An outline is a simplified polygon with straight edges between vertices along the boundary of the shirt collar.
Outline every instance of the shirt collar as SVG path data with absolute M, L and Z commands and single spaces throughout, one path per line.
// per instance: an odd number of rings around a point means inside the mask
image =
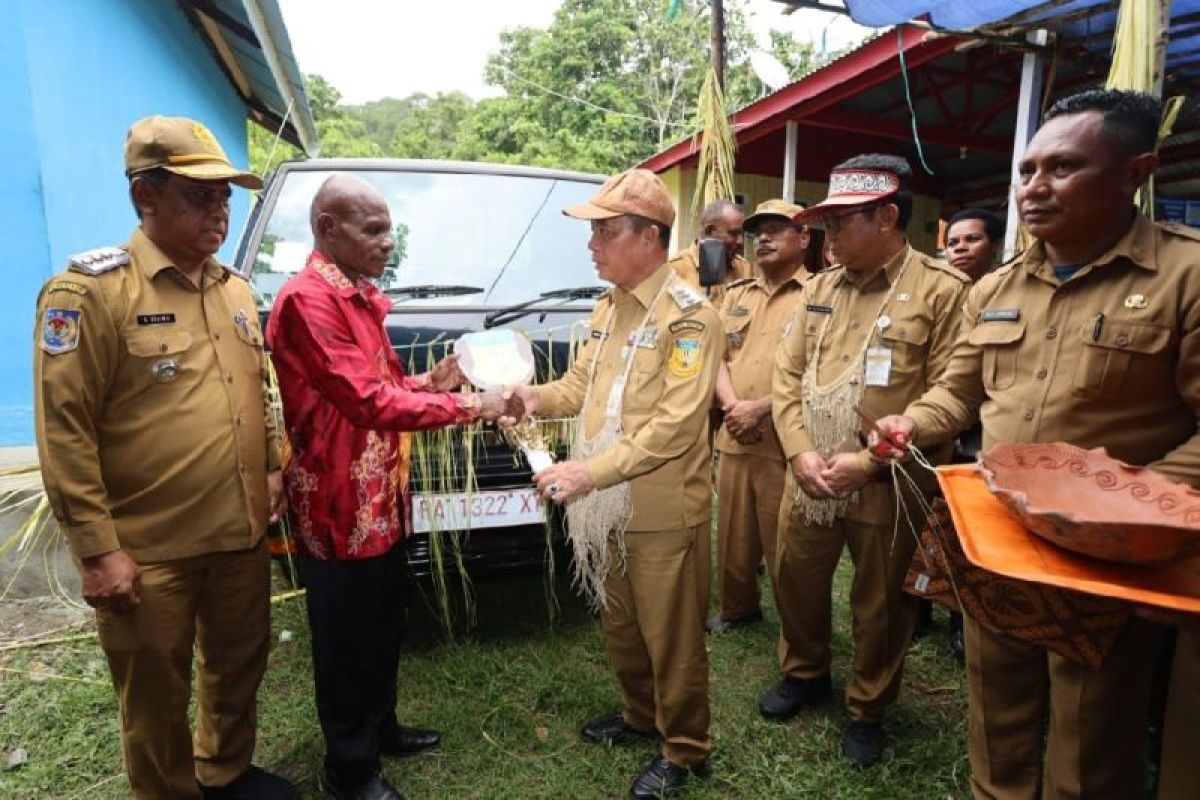
M 629 294 L 633 296 L 643 308 L 649 309 L 663 283 L 674 274 L 672 269 L 665 263 L 658 268 L 646 279 L 636 287 Z
M 133 261 L 147 278 L 152 280 L 160 273 L 168 269 L 178 269 L 168 256 L 147 236 L 143 229 L 139 226 L 134 231 L 125 247 Z M 213 281 L 223 282 L 229 278 L 229 271 L 217 262 L 215 258 L 210 257 L 203 263 L 203 275 Z
M 907 242 L 881 269 L 875 271 L 869 276 L 864 277 L 843 267 L 841 279 L 854 285 L 859 289 L 863 289 L 881 275 L 889 287 L 895 284 L 908 260 L 915 252 Z
M 764 275 L 759 270 L 754 279 L 754 287 L 762 291 L 769 296 L 786 290 L 790 285 L 794 284 L 796 288 L 801 288 L 805 282 L 808 272 L 804 266 L 800 265 L 793 274 L 772 292 Z
M 1156 239 L 1157 231 L 1155 224 L 1139 211 L 1126 233 L 1107 251 L 1094 259 L 1077 272 L 1076 276 L 1092 269 L 1123 259 L 1148 272 L 1158 272 Z M 1023 258 L 1025 271 L 1031 275 L 1049 279 L 1054 275 L 1053 270 L 1047 259 L 1044 242 L 1036 239 L 1034 244 L 1027 250 Z
M 356 281 L 351 281 L 341 269 L 330 259 L 318 250 L 314 249 L 310 254 L 306 264 L 332 287 L 344 298 L 349 298 L 357 294 L 361 295 L 365 298 L 370 298 L 374 292 L 379 291 L 366 278 L 360 278 Z

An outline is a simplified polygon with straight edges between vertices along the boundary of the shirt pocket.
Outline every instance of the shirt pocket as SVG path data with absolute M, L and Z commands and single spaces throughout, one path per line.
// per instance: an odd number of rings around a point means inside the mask
M 750 316 L 732 316 L 722 319 L 727 351 L 731 356 L 741 350 L 745 344 L 750 321 Z
M 187 383 L 186 378 L 196 367 L 187 354 L 192 344 L 192 335 L 186 331 L 159 331 L 146 330 L 130 333 L 124 341 L 129 354 L 129 377 L 138 392 L 155 385 L 165 385 Z
M 918 317 L 900 319 L 878 333 L 878 345 L 888 348 L 891 353 L 890 372 L 895 375 L 907 376 L 920 373 L 924 368 L 931 325 L 929 320 Z
M 1026 324 L 1020 321 L 982 322 L 968 332 L 967 339 L 969 344 L 979 347 L 982 353 L 982 377 L 985 388 L 990 391 L 1008 389 L 1015 383 L 1017 374 L 1017 357 L 1020 346 L 1025 336 Z
M 246 372 L 253 378 L 264 379 L 263 364 L 264 339 L 257 327 L 249 324 L 242 325 L 234 324 L 234 329 L 239 343 L 238 356 Z
M 661 395 L 666 367 L 661 348 L 667 348 L 667 358 L 674 343 L 670 336 L 659 336 L 654 348 L 639 347 L 634 357 L 623 397 L 623 409 L 632 412 L 647 412 L 655 406 Z M 619 380 L 624 364 L 618 368 L 617 378 Z
M 1079 329 L 1083 342 L 1083 353 L 1075 369 L 1073 387 L 1077 393 L 1090 397 L 1110 397 L 1144 389 L 1161 383 L 1164 372 L 1169 373 L 1172 365 L 1164 358 L 1171 340 L 1171 328 L 1162 325 L 1130 321 L 1106 320 L 1098 331 L 1094 320 L 1089 320 Z

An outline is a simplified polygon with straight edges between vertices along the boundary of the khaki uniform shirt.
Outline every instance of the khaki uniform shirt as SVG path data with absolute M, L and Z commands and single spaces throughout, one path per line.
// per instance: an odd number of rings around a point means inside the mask
M 813 276 L 803 287 L 793 326 L 775 360 L 773 416 L 784 453 L 789 461 L 800 453 L 816 449 L 803 423 L 801 378 L 809 363 L 816 359 L 818 383 L 825 384 L 839 376 L 862 351 L 865 337 L 870 337 L 870 348 L 884 348 L 891 357 L 886 386 L 865 385 L 861 402 L 865 412 L 875 419 L 899 412 L 931 386 L 948 363 L 961 329 L 961 307 L 970 282 L 968 276 L 943 262 L 906 247 L 881 269 L 865 278 L 838 266 Z M 873 523 L 886 523 L 896 510 L 890 480 L 879 479 L 868 482 L 859 492 L 857 504 L 852 503 L 844 518 Z M 857 454 L 867 473 L 882 479 L 888 475 L 861 450 Z M 949 454 L 948 443 L 940 452 L 926 453 L 934 461 L 944 460 Z M 819 354 L 815 349 L 823 326 L 828 326 Z M 889 290 L 892 298 L 880 310 Z
M 725 293 L 732 282 L 755 276 L 755 272 L 750 263 L 741 255 L 735 254 L 732 260 L 732 266 L 727 272 L 722 284 L 701 288 L 699 274 L 699 243 L 693 243 L 689 248 L 676 254 L 668 263 L 678 276 L 704 293 L 715 308 L 720 308 Z
M 763 276 L 734 282 L 727 288 L 720 314 L 726 338 L 726 359 L 735 394 L 741 400 L 756 400 L 771 395 L 775 356 L 787 334 L 801 296 L 801 289 L 810 274 L 801 266 L 791 277 L 773 291 Z M 769 413 L 763 420 L 761 441 L 751 444 L 740 444 L 722 424 L 716 438 L 716 447 L 720 452 L 751 455 L 778 461 L 785 460 L 771 417 Z
M 1140 215 L 1117 245 L 1060 284 L 1040 244 L 980 280 L 970 293 L 964 309 L 965 334 L 938 385 L 905 412 L 917 421 L 917 442 L 941 440 L 970 424 L 977 412 L 982 416 L 984 449 L 1001 442 L 1066 442 L 1086 448 L 1105 447 L 1111 456 L 1134 465 L 1147 465 L 1178 480 L 1200 484 L 1200 439 L 1197 435 L 1197 417 L 1200 413 L 1200 232 L 1181 226 L 1157 225 Z
M 48 501 L 77 559 L 124 549 L 138 562 L 173 560 L 209 552 L 245 549 L 259 542 L 269 515 L 265 471 L 278 468 L 278 449 L 265 391 L 266 364 L 254 299 L 247 283 L 210 259 L 205 265 L 200 289 L 185 278 L 139 228 L 126 246 L 130 262 L 93 276 L 73 269 L 50 279 L 40 292 L 34 350 L 36 424 L 39 454 Z
M 615 447 L 586 461 L 599 489 L 630 480 L 633 515 L 629 530 L 677 530 L 709 521 L 712 489 L 707 424 L 717 371 L 723 350 L 719 316 L 702 295 L 681 282 L 675 282 L 676 292 L 662 292 L 645 327 L 638 329 L 662 284 L 674 276 L 665 264 L 630 293 L 617 287 L 599 299 L 592 314 L 590 339 L 570 369 L 560 380 L 535 388 L 543 415 L 578 415 L 588 438 L 599 432 L 604 421 L 611 388 L 624 369 L 623 348 L 633 346 L 634 358 L 624 393 L 621 420 L 624 434 Z M 585 406 L 590 365 L 598 356 L 592 393 Z

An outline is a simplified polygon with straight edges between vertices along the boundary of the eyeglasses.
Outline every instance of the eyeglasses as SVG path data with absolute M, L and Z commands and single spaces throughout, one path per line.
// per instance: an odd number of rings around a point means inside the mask
M 186 184 L 177 184 L 177 190 L 180 196 L 192 207 L 206 209 L 216 208 L 227 211 L 230 209 L 232 191 L 228 185 L 224 185 L 219 188 L 214 188 L 188 183 Z
M 823 215 L 819 220 L 817 224 L 829 232 L 836 233 L 840 231 L 844 222 L 857 215 L 872 212 L 878 207 L 878 204 L 868 204 L 840 214 Z

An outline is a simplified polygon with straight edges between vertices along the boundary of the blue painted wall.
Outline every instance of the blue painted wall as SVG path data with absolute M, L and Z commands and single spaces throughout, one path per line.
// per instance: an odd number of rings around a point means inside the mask
M 0 446 L 33 443 L 31 353 L 37 291 L 47 278 L 64 269 L 70 254 L 95 247 L 122 244 L 136 225 L 123 172 L 123 142 L 132 121 L 153 114 L 188 116 L 203 121 L 214 133 L 236 165 L 247 164 L 246 109 L 206 45 L 174 3 L 161 0 L 12 0 L 16 9 L 9 12 L 16 25 L 0 55 L 0 175 L 4 175 L 4 191 L 0 193 L 0 217 L 11 225 L 3 259 L 3 288 L 0 292 Z M 235 188 L 230 238 L 220 255 L 230 259 L 249 206 L 249 194 Z

